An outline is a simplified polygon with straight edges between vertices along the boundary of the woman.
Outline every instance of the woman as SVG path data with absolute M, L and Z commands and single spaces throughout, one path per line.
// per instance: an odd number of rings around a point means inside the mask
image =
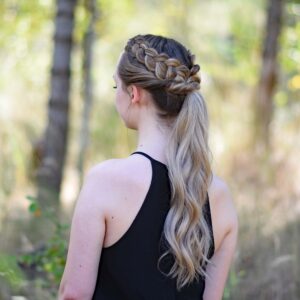
M 114 77 L 116 84 L 116 108 L 127 127 L 138 131 L 138 142 L 136 150 L 128 158 L 107 160 L 91 168 L 86 177 L 77 202 L 72 222 L 69 247 L 66 264 L 59 291 L 59 299 L 129 300 L 142 299 L 156 300 L 189 299 L 204 299 L 213 300 L 221 299 L 236 245 L 238 228 L 237 217 L 231 196 L 226 183 L 212 173 L 209 157 L 208 136 L 208 120 L 205 102 L 198 91 L 200 86 L 199 65 L 194 64 L 194 56 L 180 43 L 172 39 L 148 34 L 136 36 L 130 39 L 120 56 Z

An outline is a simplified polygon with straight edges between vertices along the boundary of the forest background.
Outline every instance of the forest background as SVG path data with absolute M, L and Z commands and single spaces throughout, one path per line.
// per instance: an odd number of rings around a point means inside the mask
M 136 133 L 126 128 L 120 119 L 114 107 L 113 73 L 119 56 L 128 38 L 140 33 L 151 33 L 174 37 L 191 49 L 201 67 L 201 89 L 208 106 L 210 121 L 210 145 L 213 155 L 213 169 L 229 184 L 239 216 L 239 240 L 223 299 L 300 299 L 300 101 L 300 0 L 228 0 L 224 1 L 168 0 L 110 0 L 33 0 L 29 1 L 1 0 L 0 5 L 0 284 L 0 299 L 55 299 L 64 266 L 69 234 L 69 227 L 75 202 L 86 171 L 95 164 L 110 158 L 126 157 L 135 149 Z

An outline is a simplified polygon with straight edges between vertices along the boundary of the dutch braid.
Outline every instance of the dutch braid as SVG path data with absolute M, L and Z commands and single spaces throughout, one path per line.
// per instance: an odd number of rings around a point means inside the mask
M 182 95 L 183 94 L 187 94 L 195 90 L 200 89 L 200 84 L 201 80 L 197 73 L 201 67 L 197 64 L 194 65 L 195 56 L 188 50 L 190 58 L 193 64 L 192 68 L 190 69 L 175 58 L 171 58 L 165 53 L 158 53 L 155 49 L 150 47 L 148 43 L 140 36 L 138 36 L 132 40 L 125 48 L 126 51 L 136 58 L 138 62 L 142 63 L 152 73 L 155 78 L 165 82 L 166 91 L 170 93 Z

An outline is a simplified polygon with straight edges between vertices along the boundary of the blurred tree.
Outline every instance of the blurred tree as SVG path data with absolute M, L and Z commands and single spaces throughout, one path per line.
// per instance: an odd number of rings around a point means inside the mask
M 82 183 L 82 177 L 84 166 L 84 159 L 89 140 L 89 119 L 93 101 L 93 86 L 92 73 L 93 51 L 93 47 L 95 36 L 95 25 L 98 15 L 97 4 L 96 0 L 85 0 L 84 3 L 87 15 L 88 13 L 89 22 L 85 31 L 82 43 L 83 45 L 83 55 L 82 72 L 83 76 L 82 81 L 83 107 L 82 122 L 81 126 L 80 139 L 80 145 L 78 161 L 78 169 L 80 176 L 80 180 Z
M 275 95 L 276 114 L 284 111 L 289 121 L 293 120 L 293 118 L 298 121 L 299 127 L 300 123 L 299 113 L 297 108 L 299 104 L 300 94 L 300 66 L 299 62 L 300 52 L 300 0 L 289 0 L 286 5 L 284 23 L 283 31 L 281 37 L 281 50 L 279 54 L 279 61 L 282 72 L 280 83 L 280 87 Z M 300 130 L 296 131 L 300 133 Z
M 54 45 L 53 64 L 51 72 L 51 85 L 50 96 L 48 106 L 48 122 L 43 139 L 43 150 L 41 164 L 37 172 L 38 196 L 41 206 L 45 206 L 58 204 L 58 201 L 62 178 L 63 169 L 67 144 L 69 115 L 69 101 L 70 79 L 71 75 L 70 68 L 71 56 L 73 41 L 72 37 L 74 24 L 74 12 L 76 4 L 76 0 L 57 0 L 57 10 L 55 24 Z
M 279 48 L 279 38 L 282 26 L 282 18 L 285 0 L 269 0 L 266 26 L 262 57 L 262 64 L 259 82 L 258 85 L 256 97 L 255 126 L 255 138 L 259 145 L 263 147 L 264 150 L 268 150 L 270 143 L 270 123 L 272 119 L 273 111 L 273 94 L 274 94 L 278 76 L 277 56 Z

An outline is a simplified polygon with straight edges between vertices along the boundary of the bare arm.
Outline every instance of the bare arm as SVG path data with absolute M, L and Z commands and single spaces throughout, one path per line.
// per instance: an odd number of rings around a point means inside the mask
M 58 300 L 90 300 L 93 294 L 96 282 L 99 261 L 105 233 L 104 203 L 106 186 L 105 184 L 103 170 L 97 166 L 91 169 L 85 179 L 85 181 L 79 195 L 73 215 L 70 236 L 69 245 L 66 264 L 60 285 L 58 295 Z
M 213 195 L 211 203 L 212 211 L 213 226 L 215 241 L 215 252 L 212 258 L 212 264 L 208 264 L 207 268 L 207 272 L 209 276 L 206 280 L 206 286 L 203 300 L 221 300 L 222 298 L 226 282 L 236 247 L 238 231 L 238 222 L 237 215 L 235 210 L 230 192 L 227 186 L 224 182 L 219 182 L 218 187 L 214 192 L 212 192 Z

